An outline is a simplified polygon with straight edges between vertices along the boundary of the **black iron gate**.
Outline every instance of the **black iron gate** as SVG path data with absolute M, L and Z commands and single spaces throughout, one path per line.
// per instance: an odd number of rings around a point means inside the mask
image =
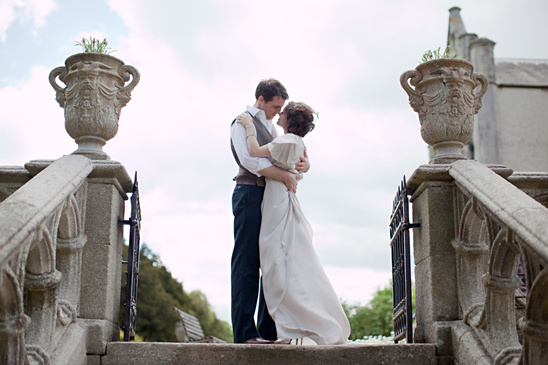
M 410 243 L 409 228 L 420 227 L 420 223 L 414 224 L 409 223 L 409 204 L 407 193 L 405 176 L 404 176 L 393 203 L 393 209 L 390 221 L 390 241 L 392 256 L 393 303 L 394 340 L 396 343 L 401 340 L 406 339 L 407 343 L 413 343 L 413 330 L 412 325 L 413 321 L 412 300 L 410 250 Z
M 129 341 L 134 339 L 135 335 L 135 329 L 137 309 L 137 293 L 139 266 L 140 242 L 140 230 L 141 212 L 140 208 L 138 184 L 136 171 L 134 181 L 133 190 L 131 198 L 131 212 L 130 219 L 121 221 L 124 224 L 130 225 L 129 239 L 128 260 L 122 263 L 127 264 L 126 279 L 126 295 L 124 307 L 125 307 L 124 326 L 124 341 Z

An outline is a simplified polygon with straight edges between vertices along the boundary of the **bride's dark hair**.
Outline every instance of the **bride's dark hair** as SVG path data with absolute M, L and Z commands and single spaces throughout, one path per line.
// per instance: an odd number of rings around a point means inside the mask
M 306 104 L 301 102 L 289 102 L 287 106 L 284 108 L 283 113 L 286 114 L 287 128 L 288 133 L 296 134 L 301 137 L 303 137 L 308 133 L 313 130 L 315 126 L 314 121 L 314 117 L 319 114 Z

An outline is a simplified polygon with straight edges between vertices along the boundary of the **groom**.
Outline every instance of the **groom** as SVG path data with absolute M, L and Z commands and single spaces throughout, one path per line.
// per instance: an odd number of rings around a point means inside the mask
M 232 323 L 233 327 L 234 343 L 261 344 L 273 343 L 277 338 L 275 325 L 267 310 L 262 288 L 260 284 L 259 237 L 261 221 L 261 207 L 266 177 L 282 181 L 290 191 L 296 192 L 297 184 L 297 175 L 277 167 L 267 158 L 254 158 L 249 155 L 246 139 L 246 130 L 242 125 L 232 122 L 231 129 L 231 148 L 239 170 L 235 178 L 236 184 L 232 197 L 232 205 L 234 217 L 234 246 L 231 264 Z M 261 146 L 270 142 L 277 136 L 272 119 L 280 113 L 288 97 L 285 87 L 276 79 L 266 79 L 259 83 L 255 91 L 256 103 L 252 106 L 247 106 L 247 112 L 252 116 L 258 142 Z M 296 167 L 299 172 L 307 172 L 310 166 L 307 158 L 303 158 Z M 254 315 L 259 295 L 259 305 L 257 327 L 255 326 Z

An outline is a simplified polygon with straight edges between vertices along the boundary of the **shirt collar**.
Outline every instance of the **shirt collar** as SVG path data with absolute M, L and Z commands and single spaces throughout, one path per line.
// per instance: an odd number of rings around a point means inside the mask
M 261 123 L 265 126 L 268 131 L 274 138 L 277 137 L 277 132 L 272 121 L 273 120 L 268 120 L 267 121 L 265 112 L 263 110 L 256 108 L 252 106 L 247 106 L 246 109 L 252 116 L 258 118 Z
M 257 118 L 265 125 L 269 124 L 268 123 L 265 112 L 262 110 L 252 106 L 247 106 L 246 109 L 251 115 Z

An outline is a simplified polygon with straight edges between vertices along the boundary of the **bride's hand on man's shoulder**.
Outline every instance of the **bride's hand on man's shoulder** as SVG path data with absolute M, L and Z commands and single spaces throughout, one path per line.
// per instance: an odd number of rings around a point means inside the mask
M 243 112 L 236 118 L 236 122 L 243 125 L 244 127 L 248 127 L 253 125 L 252 119 L 251 115 L 247 112 Z

